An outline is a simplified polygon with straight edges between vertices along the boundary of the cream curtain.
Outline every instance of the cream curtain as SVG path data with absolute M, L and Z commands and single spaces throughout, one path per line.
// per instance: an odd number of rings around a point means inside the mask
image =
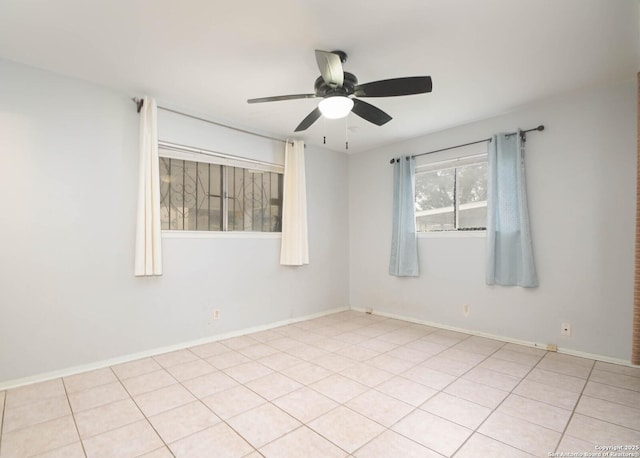
M 160 208 L 159 162 L 158 149 L 157 120 L 157 106 L 154 98 L 144 97 L 143 104 L 140 114 L 140 138 L 139 142 L 140 156 L 136 238 L 135 255 L 135 276 L 141 276 L 162 275 L 161 236 Z
M 281 256 L 280 265 L 299 266 L 309 264 L 307 214 L 306 187 L 304 149 L 304 142 L 296 140 L 292 143 L 287 141 L 285 149 L 285 166 L 283 190 L 282 229 Z

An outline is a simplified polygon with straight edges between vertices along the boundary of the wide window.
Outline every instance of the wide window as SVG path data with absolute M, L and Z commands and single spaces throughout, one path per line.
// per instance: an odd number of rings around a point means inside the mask
M 256 167 L 248 162 L 244 168 L 239 160 L 228 161 L 212 159 L 208 157 L 197 158 L 202 160 L 189 160 L 184 158 L 195 158 L 185 153 L 160 149 L 160 160 L 161 224 L 163 230 L 196 231 L 230 231 L 281 232 L 283 174 L 265 167 Z
M 415 188 L 416 229 L 423 232 L 438 231 L 453 231 L 484 230 L 486 226 L 487 186 L 487 161 L 486 154 L 416 166 Z

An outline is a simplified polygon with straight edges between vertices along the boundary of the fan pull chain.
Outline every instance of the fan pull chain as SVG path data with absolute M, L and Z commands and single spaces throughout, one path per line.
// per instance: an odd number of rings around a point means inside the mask
M 349 116 L 345 117 L 345 149 L 348 150 L 349 143 L 348 142 L 348 117 Z
M 323 144 L 326 144 L 326 120 L 324 116 L 323 117 Z

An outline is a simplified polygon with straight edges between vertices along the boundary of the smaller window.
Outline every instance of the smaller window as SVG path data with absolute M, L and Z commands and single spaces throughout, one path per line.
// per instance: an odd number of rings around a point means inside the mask
M 487 159 L 486 154 L 452 160 L 417 166 L 415 177 L 415 195 L 416 227 L 418 232 L 443 231 L 458 231 L 481 230 L 486 229 L 487 185 Z

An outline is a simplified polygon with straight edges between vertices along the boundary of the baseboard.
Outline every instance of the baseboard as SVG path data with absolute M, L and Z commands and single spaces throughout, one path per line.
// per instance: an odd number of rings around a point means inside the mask
M 48 372 L 22 378 L 0 382 L 0 391 L 78 374 L 136 360 L 191 347 L 263 331 L 304 321 L 344 311 L 349 310 L 349 307 L 338 307 L 317 313 L 289 319 L 267 324 L 207 337 L 199 339 L 126 355 L 83 365 L 75 366 L 55 371 Z
M 385 312 L 374 311 L 372 314 L 385 317 L 438 328 L 441 329 L 464 333 L 476 336 L 483 337 L 510 343 L 546 350 L 548 344 L 521 340 L 503 336 L 466 329 L 414 318 Z M 598 354 L 584 352 L 562 347 L 558 347 L 556 352 L 564 354 L 616 364 L 631 367 L 638 367 L 631 364 L 630 361 Z M 368 309 L 363 308 L 351 307 L 351 310 L 360 312 L 369 313 Z

